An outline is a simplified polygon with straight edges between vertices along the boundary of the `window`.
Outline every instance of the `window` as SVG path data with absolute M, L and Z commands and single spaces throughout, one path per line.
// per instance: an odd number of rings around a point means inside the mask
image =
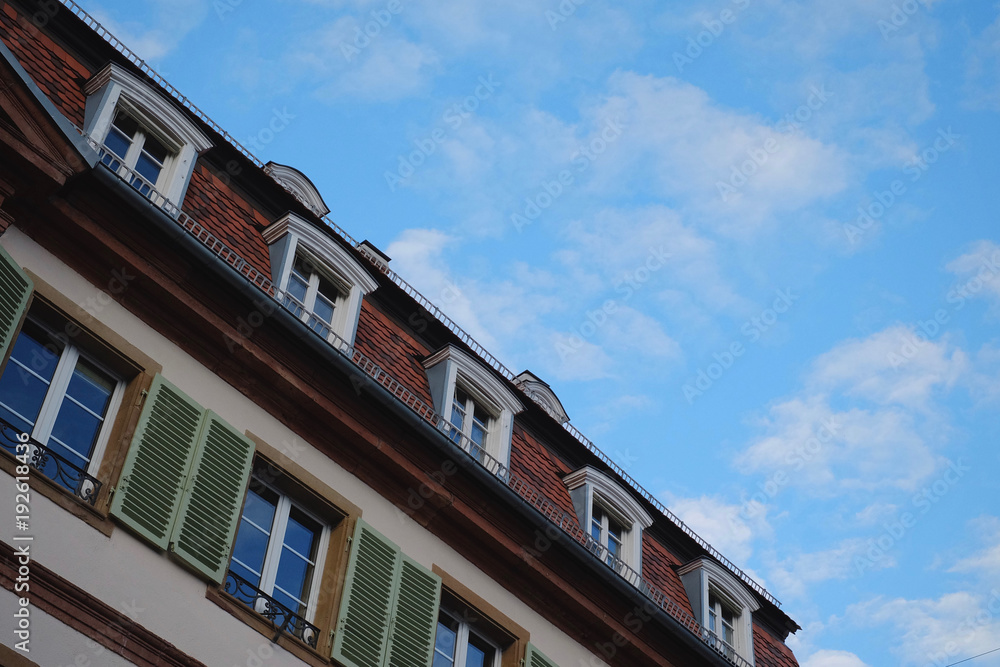
M 353 345 L 364 296 L 378 288 L 378 282 L 352 253 L 315 224 L 291 212 L 263 231 L 263 237 L 269 245 L 272 279 L 279 290 L 279 297 L 285 306 L 331 343 L 342 348 L 346 345 Z
M 581 527 L 588 532 L 591 551 L 621 573 L 625 574 L 623 566 L 627 566 L 641 574 L 642 532 L 652 524 L 652 519 L 637 499 L 606 474 L 592 467 L 588 466 L 563 477 L 563 481 L 569 490 Z
M 613 564 L 620 561 L 624 556 L 623 541 L 627 531 L 620 522 L 610 516 L 610 514 L 599 505 L 595 505 L 592 511 L 591 526 L 591 538 L 606 551 L 608 562 Z
M 8 363 L 0 379 L 0 418 L 19 432 L 28 433 L 32 439 L 45 447 L 47 451 L 33 451 L 32 455 L 43 475 L 90 502 L 97 488 L 92 478 L 96 476 L 125 385 L 123 380 L 69 340 L 29 318 L 15 339 Z
M 485 448 L 490 426 L 493 417 L 463 389 L 456 387 L 450 422 L 461 431 L 452 434 L 452 439 L 457 442 L 461 438 L 460 433 L 466 436 L 481 448 Z
M 435 641 L 432 667 L 500 667 L 501 648 L 476 629 L 470 621 L 470 614 L 461 615 L 442 609 L 439 613 Z
M 722 640 L 722 646 L 716 647 L 732 659 L 735 653 L 736 633 L 735 628 L 738 616 L 728 604 L 722 602 L 714 592 L 710 592 L 708 607 L 708 628 L 717 638 Z
M 287 283 L 284 295 L 285 306 L 289 309 L 318 333 L 326 338 L 330 335 L 335 321 L 335 312 L 339 305 L 343 306 L 341 294 L 343 290 L 335 285 L 333 281 L 323 275 L 317 270 L 315 262 L 301 255 L 296 255 Z
M 147 129 L 143 127 L 128 113 L 120 109 L 116 113 L 103 145 L 110 150 L 102 155 L 102 161 L 128 181 L 142 194 L 148 196 L 153 188 L 157 188 L 167 160 L 172 156 L 173 151 L 169 149 Z
M 432 394 L 435 411 L 445 419 L 440 426 L 447 436 L 489 466 L 496 467 L 483 453 L 505 467 L 509 465 L 514 416 L 524 409 L 513 390 L 489 368 L 454 345 L 447 345 L 423 361 Z
M 186 111 L 160 92 L 154 83 L 112 62 L 91 78 L 83 88 L 87 98 L 84 130 L 92 140 L 103 145 L 100 160 L 144 195 L 162 205 L 166 199 L 179 207 L 182 203 L 198 155 L 212 147 L 212 143 Z M 155 199 L 152 190 L 153 186 L 161 194 Z
M 733 663 L 737 655 L 749 664 L 754 665 L 752 615 L 759 607 L 756 597 L 732 574 L 720 564 L 705 556 L 685 565 L 677 570 L 692 606 L 696 619 L 703 626 L 702 637 L 709 645 Z
M 254 477 L 247 492 L 230 563 L 226 590 L 259 613 L 273 618 L 276 624 L 314 647 L 318 636 L 315 627 L 301 623 L 303 619 L 310 622 L 314 620 L 319 592 L 318 578 L 323 570 L 324 557 L 329 540 L 329 529 L 317 518 L 259 478 Z M 275 607 L 272 600 L 282 606 Z M 290 618 L 290 614 L 300 618 Z

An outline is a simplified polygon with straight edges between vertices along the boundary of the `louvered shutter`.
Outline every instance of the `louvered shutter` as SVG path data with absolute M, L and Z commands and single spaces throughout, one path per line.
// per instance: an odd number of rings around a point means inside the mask
M 126 525 L 161 549 L 167 548 L 197 444 L 204 409 L 157 373 L 150 390 L 124 465 L 110 511 Z
M 205 416 L 189 477 L 170 541 L 173 552 L 215 583 L 221 583 L 225 575 L 250 472 L 255 446 L 253 442 L 221 419 L 218 415 L 210 411 Z
M 402 554 L 391 628 L 388 652 L 390 667 L 429 667 L 432 662 L 441 586 L 441 578 L 406 556 Z
M 33 289 L 33 283 L 21 268 L 1 246 L 0 248 L 0 362 L 5 362 L 26 311 Z
M 557 667 L 556 663 L 555 663 L 549 659 L 530 643 L 528 643 L 525 659 L 525 667 Z
M 359 519 L 354 534 L 334 643 L 332 657 L 348 667 L 380 667 L 385 661 L 393 601 L 399 575 L 400 549 Z

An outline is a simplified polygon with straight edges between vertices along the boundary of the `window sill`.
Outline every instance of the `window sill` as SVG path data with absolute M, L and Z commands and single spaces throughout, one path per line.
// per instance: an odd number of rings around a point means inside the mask
M 114 524 L 108 516 L 43 475 L 36 468 L 31 468 L 29 486 L 32 491 L 45 497 L 69 512 L 109 538 L 114 530 Z M 16 467 L 21 464 L 8 452 L 4 451 L 0 453 L 0 469 L 16 478 Z M 103 498 L 98 497 L 97 505 L 105 505 Z
M 274 631 L 271 624 L 240 601 L 225 593 L 219 588 L 214 585 L 209 585 L 206 592 L 206 598 L 265 637 L 270 642 L 273 638 Z M 299 640 L 285 634 L 281 634 L 275 643 L 299 659 L 314 667 L 326 667 L 332 663 L 317 650 L 314 650 Z M 318 640 L 318 647 L 329 650 L 329 642 L 327 637 L 320 636 Z

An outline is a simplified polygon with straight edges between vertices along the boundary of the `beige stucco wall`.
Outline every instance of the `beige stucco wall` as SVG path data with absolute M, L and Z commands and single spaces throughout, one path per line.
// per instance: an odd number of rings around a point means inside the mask
M 13 227 L 0 238 L 0 244 L 18 261 L 77 304 L 105 304 L 97 309 L 96 317 L 162 366 L 164 376 L 205 407 L 213 410 L 236 428 L 253 432 L 277 449 L 292 452 L 296 462 L 360 508 L 365 520 L 428 569 L 435 563 L 531 633 L 531 642 L 562 667 L 592 664 L 592 654 L 565 635 L 432 534 L 416 524 L 375 491 L 311 447 L 228 384 L 105 295 Z M 248 649 L 266 653 L 267 639 L 205 598 L 206 584 L 120 527 L 109 538 L 37 493 L 32 498 L 32 524 L 36 532 L 35 559 L 115 608 L 127 605 L 140 610 L 137 621 L 193 657 L 213 667 L 244 665 L 249 661 Z M 52 665 L 71 664 L 80 643 L 69 634 L 56 640 L 58 648 L 47 647 Z M 276 646 L 265 664 L 269 667 L 303 664 Z

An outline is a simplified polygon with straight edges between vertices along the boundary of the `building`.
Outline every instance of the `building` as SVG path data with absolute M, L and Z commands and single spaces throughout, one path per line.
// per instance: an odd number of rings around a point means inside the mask
M 0 380 L 0 480 L 5 496 L 0 547 L 2 665 L 393 666 L 719 665 L 786 667 L 797 664 L 784 639 L 798 628 L 770 594 L 690 530 L 573 427 L 553 389 L 529 371 L 514 375 L 390 269 L 390 258 L 327 221 L 328 206 L 307 177 L 290 166 L 262 164 L 72 2 L 17 0 L 0 8 L 0 344 L 6 361 Z

